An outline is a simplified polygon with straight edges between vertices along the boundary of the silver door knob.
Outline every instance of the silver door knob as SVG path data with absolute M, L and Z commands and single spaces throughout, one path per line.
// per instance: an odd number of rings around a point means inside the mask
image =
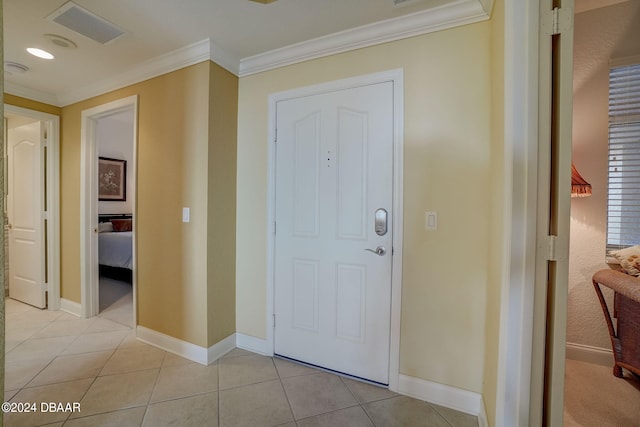
M 373 249 L 365 249 L 365 250 L 376 254 L 380 256 L 381 256 L 385 255 L 386 251 L 386 249 L 382 246 L 378 246 L 375 250 Z

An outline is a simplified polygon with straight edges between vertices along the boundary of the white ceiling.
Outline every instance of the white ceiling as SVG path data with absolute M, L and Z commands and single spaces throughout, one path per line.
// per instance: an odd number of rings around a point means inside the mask
M 4 0 L 4 59 L 26 65 L 30 69 L 24 74 L 5 74 L 5 90 L 10 93 L 62 106 L 207 59 L 211 59 L 240 76 L 329 54 L 487 19 L 493 0 L 407 0 L 397 5 L 391 0 L 279 0 L 267 5 L 243 0 L 73 0 L 76 4 L 124 29 L 126 34 L 110 43 L 103 45 L 45 19 L 68 0 Z M 45 38 L 44 34 L 54 34 L 70 39 L 78 45 L 75 49 L 61 48 Z M 39 47 L 50 51 L 57 57 L 53 60 L 37 59 L 26 52 L 26 47 Z M 625 0 L 576 0 L 576 10 L 619 2 Z
M 31 97 L 58 105 L 65 105 L 100 91 L 93 86 L 103 81 L 102 90 L 114 89 L 114 76 L 124 76 L 120 83 L 127 83 L 137 68 L 174 54 L 178 50 L 184 55 L 204 52 L 235 73 L 241 75 L 241 60 L 251 59 L 266 52 L 351 29 L 382 22 L 392 22 L 426 12 L 437 14 L 451 5 L 472 10 L 477 19 L 458 20 L 460 24 L 487 19 L 490 0 L 408 0 L 396 6 L 392 0 L 280 0 L 266 5 L 243 0 L 73 0 L 76 4 L 113 23 L 126 31 L 125 35 L 104 46 L 45 18 L 68 0 L 4 0 L 4 33 L 5 61 L 13 61 L 30 67 L 26 73 L 5 75 L 6 92 Z M 78 45 L 76 49 L 61 48 L 45 38 L 43 34 L 55 34 L 70 39 Z M 33 57 L 26 52 L 26 47 L 40 47 L 54 54 L 55 60 L 44 60 Z M 183 53 L 186 46 L 191 46 L 191 53 Z M 406 31 L 405 27 L 399 27 L 398 32 Z

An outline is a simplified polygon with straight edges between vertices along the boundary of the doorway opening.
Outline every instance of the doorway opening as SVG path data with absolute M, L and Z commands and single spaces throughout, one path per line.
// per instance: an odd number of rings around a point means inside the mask
M 52 310 L 60 310 L 59 186 L 59 116 L 10 105 L 4 105 L 5 133 L 5 195 L 6 221 L 3 225 L 5 241 L 5 295 L 37 307 Z
M 634 424 L 630 421 L 639 419 L 640 382 L 629 371 L 625 371 L 625 378 L 616 378 L 612 372 L 614 358 L 605 317 L 591 282 L 593 274 L 602 269 L 619 269 L 618 260 L 605 253 L 607 248 L 609 148 L 609 69 L 640 63 L 640 4 L 633 2 L 602 1 L 589 6 L 576 3 L 574 20 L 573 115 L 572 161 L 578 171 L 592 186 L 592 195 L 572 199 L 567 313 L 566 368 L 564 418 L 566 424 Z M 632 199 L 637 186 L 627 184 L 628 192 L 622 192 L 622 200 Z M 613 292 L 603 287 L 608 306 L 613 307 Z M 637 141 L 630 133 L 625 138 L 625 148 Z M 624 93 L 632 93 L 632 84 Z M 621 155 L 612 151 L 610 155 Z
M 137 96 L 132 96 L 87 110 L 82 112 L 82 133 L 81 234 L 82 247 L 81 256 L 81 273 L 82 309 L 84 317 L 100 316 L 131 327 L 136 325 L 135 225 L 137 126 Z

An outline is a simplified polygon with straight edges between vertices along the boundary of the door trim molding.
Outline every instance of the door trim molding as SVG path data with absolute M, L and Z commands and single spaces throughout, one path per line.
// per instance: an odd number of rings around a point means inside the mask
M 49 310 L 60 310 L 60 201 L 59 197 L 60 191 L 60 164 L 59 160 L 60 142 L 60 117 L 55 115 L 8 104 L 4 104 L 4 111 L 46 122 L 45 126 L 48 132 L 48 144 L 47 155 L 45 160 L 47 169 L 46 177 L 48 185 L 47 192 L 48 220 L 47 233 L 47 247 L 48 291 L 47 301 Z
M 393 167 L 394 182 L 393 187 L 393 247 L 394 251 L 392 263 L 390 343 L 389 364 L 389 389 L 396 392 L 399 387 L 401 298 L 402 292 L 403 204 L 404 148 L 404 69 L 396 69 L 387 71 L 333 81 L 271 94 L 269 98 L 268 117 L 268 177 L 267 200 L 267 268 L 266 323 L 267 327 L 266 352 L 270 355 L 274 355 L 274 337 L 273 318 L 274 312 L 275 236 L 273 232 L 275 217 L 275 171 L 276 107 L 278 102 L 290 99 L 385 82 L 393 82 L 393 107 L 394 113 L 393 148 L 394 152 Z
M 97 177 L 98 155 L 95 134 L 95 124 L 97 120 L 115 113 L 131 109 L 134 116 L 133 127 L 133 171 L 131 178 L 133 187 L 137 192 L 137 139 L 138 95 L 127 97 L 91 108 L 82 111 L 81 116 L 80 197 L 80 238 L 81 298 L 82 314 L 84 318 L 92 317 L 98 314 L 98 235 L 93 231 L 97 226 L 98 210 Z M 133 270 L 135 273 L 137 264 L 136 249 L 136 229 L 137 197 L 133 194 L 133 223 L 132 256 Z M 134 322 L 137 322 L 137 298 L 136 275 L 132 274 Z
M 504 52 L 504 162 L 505 196 L 503 201 L 504 223 L 503 263 L 500 311 L 500 322 L 495 419 L 495 426 L 528 426 L 531 412 L 538 410 L 530 406 L 534 301 L 533 295 L 535 272 L 537 205 L 538 99 L 539 59 L 538 54 L 539 32 L 539 0 L 517 0 L 505 3 Z

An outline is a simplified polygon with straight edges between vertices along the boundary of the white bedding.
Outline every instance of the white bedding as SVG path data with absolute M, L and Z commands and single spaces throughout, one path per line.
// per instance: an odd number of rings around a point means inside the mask
M 99 234 L 99 264 L 104 265 L 128 269 L 132 269 L 132 232 L 103 232 Z

